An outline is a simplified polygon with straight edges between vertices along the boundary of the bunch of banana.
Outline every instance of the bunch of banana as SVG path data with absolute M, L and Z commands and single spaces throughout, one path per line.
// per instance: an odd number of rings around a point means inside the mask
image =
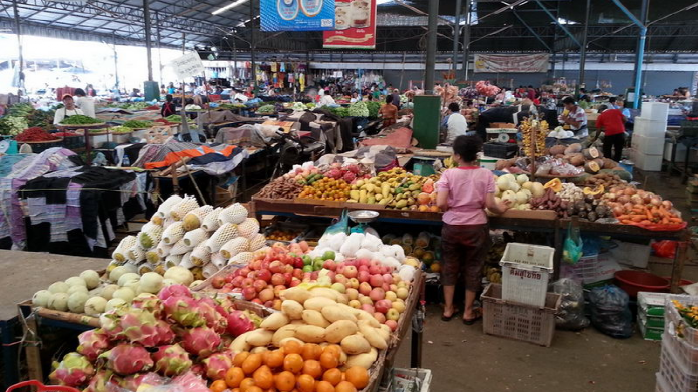
M 549 131 L 547 121 L 539 121 L 530 117 L 521 122 L 520 127 L 523 139 L 523 146 L 525 155 L 538 157 L 543 155 L 546 148 L 545 145 L 545 138 Z M 534 132 L 536 136 L 536 141 L 534 146 L 533 139 Z
M 447 169 L 458 167 L 452 156 L 445 159 L 444 160 L 444 167 Z
M 533 124 L 530 118 L 525 118 L 520 124 L 520 130 L 522 135 L 523 143 L 524 154 L 527 156 L 533 156 L 535 151 L 534 149 L 533 142 L 532 134 L 534 131 Z

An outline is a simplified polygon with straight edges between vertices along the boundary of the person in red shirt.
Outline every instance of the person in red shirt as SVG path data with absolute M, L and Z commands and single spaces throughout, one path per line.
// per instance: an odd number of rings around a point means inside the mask
M 606 105 L 601 105 L 598 110 L 599 115 L 596 121 L 596 134 L 593 141 L 599 138 L 601 131 L 605 134 L 603 142 L 603 153 L 605 157 L 610 158 L 617 162 L 621 160 L 623 147 L 625 143 L 625 123 L 627 119 L 619 109 L 608 109 Z

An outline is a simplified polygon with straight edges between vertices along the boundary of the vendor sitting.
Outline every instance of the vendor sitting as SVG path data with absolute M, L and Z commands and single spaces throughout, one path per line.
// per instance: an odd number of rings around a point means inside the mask
M 386 104 L 381 107 L 379 111 L 379 115 L 383 120 L 383 129 L 396 123 L 397 117 L 398 109 L 393 103 L 393 95 L 386 95 Z
M 74 115 L 84 115 L 83 111 L 75 106 L 74 98 L 68 94 L 62 96 L 62 100 L 64 107 L 56 110 L 53 123 L 56 124 L 60 124 L 64 119 Z
M 582 140 L 588 137 L 587 117 L 584 109 L 578 106 L 572 97 L 568 96 L 562 100 L 565 109 L 559 119 L 559 121 L 569 126 L 570 130 L 574 132 L 576 137 Z
M 453 143 L 457 136 L 465 135 L 467 131 L 467 122 L 464 116 L 460 112 L 460 107 L 457 102 L 453 102 L 448 105 L 449 114 L 445 116 L 442 122 L 442 127 L 448 128 L 447 129 L 445 144 L 453 144 Z

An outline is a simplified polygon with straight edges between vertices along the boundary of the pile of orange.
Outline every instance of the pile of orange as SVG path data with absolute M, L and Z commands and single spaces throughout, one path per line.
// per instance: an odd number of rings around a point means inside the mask
M 222 392 L 228 389 L 233 392 L 355 392 L 367 386 L 369 381 L 368 371 L 362 367 L 352 367 L 343 372 L 338 367 L 342 358 L 342 349 L 337 345 L 330 345 L 323 347 L 311 343 L 301 344 L 296 341 L 289 341 L 280 348 L 275 350 L 256 353 L 243 352 L 236 355 L 233 361 L 233 367 L 228 370 L 224 379 L 214 381 L 210 387 L 212 392 Z
M 305 186 L 299 195 L 299 198 L 335 201 L 346 201 L 350 195 L 351 185 L 341 179 L 333 179 L 325 177 L 306 187 Z

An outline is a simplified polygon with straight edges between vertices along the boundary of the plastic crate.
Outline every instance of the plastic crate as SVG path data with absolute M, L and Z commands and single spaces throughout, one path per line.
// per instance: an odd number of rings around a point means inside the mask
M 672 392 L 667 385 L 668 385 L 667 381 L 662 377 L 660 373 L 656 373 L 656 378 L 657 382 L 656 383 L 655 392 Z
M 698 377 L 698 348 L 692 346 L 683 339 L 679 337 L 669 328 L 666 328 L 662 337 L 662 351 L 670 352 L 675 361 L 678 365 L 683 373 Z
M 502 279 L 503 293 L 502 298 L 506 301 L 535 306 L 542 307 L 546 304 L 546 295 L 549 278 L 553 271 L 553 260 L 555 249 L 550 247 L 518 243 L 508 243 L 500 262 L 502 269 Z
M 645 340 L 649 340 L 656 341 L 662 340 L 662 336 L 664 332 L 663 327 L 661 328 L 652 327 L 648 326 L 645 319 L 643 319 L 642 315 L 638 315 L 637 321 L 638 327 L 640 331 L 642 336 Z
M 555 330 L 555 315 L 560 307 L 561 295 L 553 293 L 547 293 L 544 308 L 539 307 L 509 303 L 502 299 L 502 285 L 496 284 L 490 284 L 486 288 L 481 297 L 483 304 L 483 329 L 486 334 L 534 343 L 546 347 L 551 345 Z
M 698 297 L 685 295 L 678 295 L 666 294 L 665 299 L 665 308 L 664 312 L 665 318 L 665 330 L 675 335 L 679 338 L 683 340 L 691 346 L 698 349 L 698 329 L 691 327 L 680 314 L 672 302 L 674 300 L 678 301 L 685 306 L 698 306 Z
M 671 340 L 671 336 L 664 335 L 662 341 L 662 348 L 660 356 L 660 365 L 659 374 L 666 382 L 668 390 L 672 392 L 694 392 L 698 391 L 698 375 L 691 374 L 684 369 L 681 365 L 680 360 L 671 349 L 667 349 L 667 343 Z
M 483 144 L 483 151 L 485 156 L 498 158 L 507 159 L 514 157 L 518 151 L 518 145 L 515 143 L 509 143 L 489 142 Z
M 432 379 L 432 373 L 430 369 L 416 368 L 407 369 L 405 368 L 392 368 L 392 381 L 390 384 L 390 391 L 395 392 L 429 392 Z
M 639 312 L 645 313 L 649 316 L 655 316 L 664 317 L 665 309 L 665 305 L 668 294 L 664 293 L 646 292 L 638 292 L 637 300 Z

